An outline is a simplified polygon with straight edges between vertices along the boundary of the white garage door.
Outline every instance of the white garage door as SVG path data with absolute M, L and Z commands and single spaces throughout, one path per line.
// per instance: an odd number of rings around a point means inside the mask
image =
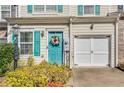
M 78 65 L 79 66 L 107 66 L 109 61 L 109 39 L 107 38 L 75 38 L 74 41 L 74 64 Z

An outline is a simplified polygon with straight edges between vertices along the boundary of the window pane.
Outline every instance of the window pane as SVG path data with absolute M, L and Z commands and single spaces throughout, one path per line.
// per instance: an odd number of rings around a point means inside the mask
M 2 11 L 10 11 L 10 5 L 2 5 L 1 8 Z
M 123 5 L 118 5 L 118 11 L 121 12 L 123 11 Z
M 16 9 L 18 6 L 12 5 L 11 6 L 11 17 L 16 17 L 17 14 Z
M 20 34 L 20 42 L 25 42 L 25 34 L 26 33 L 22 32 Z
M 43 12 L 44 10 L 44 5 L 34 5 L 34 12 Z
M 46 5 L 46 11 L 49 12 L 53 12 L 54 11 L 55 13 L 56 9 L 56 5 Z
M 33 49 L 32 45 L 33 44 L 21 44 L 21 54 L 32 54 L 32 47 Z
M 84 8 L 84 14 L 94 14 L 94 6 L 92 5 L 85 5 Z
M 2 19 L 7 18 L 11 17 L 10 16 L 10 11 L 3 11 L 1 12 L 2 14 Z
M 21 38 L 20 42 L 33 42 L 33 33 L 31 32 L 20 32 L 20 40 Z

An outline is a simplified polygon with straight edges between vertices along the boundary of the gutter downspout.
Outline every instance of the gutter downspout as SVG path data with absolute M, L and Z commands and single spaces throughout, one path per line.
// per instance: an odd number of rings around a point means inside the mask
M 69 20 L 69 52 L 70 50 L 69 57 L 69 62 L 70 64 L 69 66 L 71 69 L 73 64 L 71 60 L 72 59 L 71 56 L 71 37 L 72 25 L 72 17 L 70 17 Z

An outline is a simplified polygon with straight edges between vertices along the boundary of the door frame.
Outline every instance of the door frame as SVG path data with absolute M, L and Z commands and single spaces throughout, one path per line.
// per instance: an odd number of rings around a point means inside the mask
M 48 44 L 49 46 L 48 41 L 48 36 L 49 38 L 48 34 L 49 36 L 49 32 L 62 32 L 62 56 L 63 54 L 62 59 L 62 64 L 64 64 L 64 51 L 63 47 L 64 49 L 63 44 L 64 46 L 63 42 L 64 38 L 63 40 L 64 34 L 64 29 L 62 28 L 48 28 L 46 29 L 47 33 L 47 61 L 49 61 L 48 58 L 48 52 L 49 54 L 48 49 Z
M 73 56 L 74 54 L 73 67 L 77 66 L 76 67 L 78 66 L 75 64 L 75 38 L 83 38 L 81 39 L 86 38 L 108 38 L 108 65 L 107 66 L 111 67 L 111 40 L 112 36 L 110 35 L 77 35 L 79 36 L 75 35 L 74 38 L 73 42 L 74 46 L 73 44 L 74 48 Z M 86 66 L 84 64 L 83 68 L 85 66 L 85 67 L 89 67 L 90 66 Z M 81 67 L 83 66 L 79 66 L 77 67 Z M 92 65 L 91 64 L 91 66 L 92 66 Z M 96 66 L 97 66 L 97 65 L 96 64 Z

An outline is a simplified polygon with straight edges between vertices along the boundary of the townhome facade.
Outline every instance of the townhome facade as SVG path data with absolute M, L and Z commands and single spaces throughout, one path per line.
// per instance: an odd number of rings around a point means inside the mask
M 6 18 L 15 18 L 17 16 L 16 9 L 17 11 L 17 6 L 15 5 L 0 5 L 0 44 L 8 42 L 7 41 L 7 23 L 5 19 Z
M 6 18 L 7 22 L 7 31 L 9 34 L 8 33 L 7 40 L 9 44 L 10 42 L 14 43 L 14 36 L 16 30 L 18 33 L 18 44 L 20 52 L 20 59 L 22 59 L 27 60 L 30 54 L 32 54 L 34 58 L 36 63 L 40 63 L 42 60 L 46 60 L 50 63 L 63 64 L 68 65 L 71 67 L 89 66 L 93 66 L 116 67 L 118 64 L 118 17 L 114 16 L 108 16 L 109 13 L 114 12 L 118 12 L 119 7 L 116 5 L 106 6 L 108 5 L 22 5 L 18 6 L 18 16 L 14 18 Z M 15 26 L 17 26 L 16 28 L 15 30 Z

